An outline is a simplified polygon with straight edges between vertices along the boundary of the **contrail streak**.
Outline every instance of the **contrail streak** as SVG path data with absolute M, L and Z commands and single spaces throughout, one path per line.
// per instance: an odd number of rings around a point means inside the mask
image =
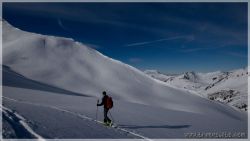
M 138 46 L 143 45 L 150 44 L 158 42 L 166 41 L 170 40 L 185 39 L 190 39 L 194 37 L 188 36 L 174 36 L 176 37 L 172 37 L 160 39 L 151 41 L 140 42 L 124 45 L 129 47 L 130 46 Z

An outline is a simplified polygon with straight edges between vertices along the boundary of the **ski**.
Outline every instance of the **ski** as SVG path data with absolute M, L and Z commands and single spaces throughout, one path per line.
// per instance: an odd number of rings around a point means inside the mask
M 96 121 L 96 122 L 101 124 L 105 126 L 105 127 L 109 127 L 116 128 L 118 127 L 118 125 L 114 123 L 108 124 L 101 121 Z

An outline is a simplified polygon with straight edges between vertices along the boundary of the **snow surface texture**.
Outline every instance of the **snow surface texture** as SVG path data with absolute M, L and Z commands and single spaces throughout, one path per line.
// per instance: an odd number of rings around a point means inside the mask
M 185 138 L 185 133 L 196 133 L 200 132 L 205 133 L 217 133 L 221 134 L 222 132 L 235 133 L 245 133 L 245 138 L 247 128 L 246 119 L 247 121 L 246 115 L 240 114 L 228 107 L 222 107 L 215 105 L 213 113 L 203 114 L 185 112 L 151 106 L 147 106 L 123 101 L 117 101 L 116 106 L 111 112 L 113 119 L 120 129 L 122 130 L 106 127 L 90 120 L 96 118 L 96 106 L 95 108 L 96 99 L 88 97 L 83 97 L 53 93 L 28 89 L 9 87 L 4 86 L 4 92 L 3 102 L 4 106 L 14 110 L 25 118 L 30 127 L 32 127 L 35 132 L 44 138 L 126 138 L 135 138 L 139 139 L 158 138 Z M 98 108 L 98 120 L 102 120 L 103 116 L 103 108 Z M 133 134 L 125 132 L 123 130 L 132 132 Z
M 3 101 L 4 107 L 15 111 L 25 119 L 33 131 L 42 137 L 47 138 L 156 138 L 185 138 L 185 133 L 196 132 L 243 132 L 246 138 L 247 126 L 247 115 L 225 105 L 211 101 L 195 95 L 191 92 L 186 90 L 174 88 L 160 81 L 153 79 L 142 72 L 133 67 L 105 56 L 97 51 L 82 44 L 66 38 L 42 35 L 23 31 L 13 27 L 3 20 L 3 94 L 4 98 Z M 101 91 L 106 90 L 109 95 L 113 97 L 114 101 L 114 109 L 112 109 L 112 116 L 120 129 L 107 128 L 95 122 L 96 100 L 101 97 Z M 13 126 L 19 123 L 12 124 L 4 118 L 6 129 L 12 128 L 15 131 Z M 102 119 L 102 112 L 99 108 L 98 120 Z M 4 130 L 5 133 L 9 132 Z
M 205 73 L 187 72 L 183 74 L 177 75 L 169 75 L 161 73 L 155 70 L 146 70 L 145 73 L 153 78 L 164 82 L 172 86 L 189 90 L 194 92 L 201 96 L 209 99 L 218 101 L 224 103 L 225 103 L 237 109 L 239 109 L 243 111 L 247 111 L 247 107 L 248 103 L 247 99 L 248 91 L 248 83 L 247 79 L 249 75 L 246 67 L 245 69 L 240 69 L 227 72 L 216 71 L 216 72 Z

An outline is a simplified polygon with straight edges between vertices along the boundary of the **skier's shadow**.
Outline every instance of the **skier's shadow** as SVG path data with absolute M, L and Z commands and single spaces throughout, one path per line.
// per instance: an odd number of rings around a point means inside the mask
M 119 126 L 119 127 L 132 129 L 147 128 L 160 128 L 175 129 L 188 128 L 192 125 L 148 125 L 144 126 L 140 125 L 123 125 L 121 124 L 117 126 Z

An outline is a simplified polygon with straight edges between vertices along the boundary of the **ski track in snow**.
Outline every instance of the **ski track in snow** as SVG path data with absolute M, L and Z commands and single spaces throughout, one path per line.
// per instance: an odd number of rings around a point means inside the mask
M 25 118 L 20 115 L 17 113 L 6 107 L 2 106 L 3 112 L 4 115 L 10 120 L 14 122 L 15 122 L 14 119 L 15 117 L 18 120 L 17 123 L 23 130 L 32 136 L 33 136 L 39 140 L 37 141 L 44 141 L 46 140 L 42 138 L 44 137 L 42 137 L 34 131 L 32 129 L 28 124 Z
M 3 98 L 7 100 L 16 102 L 26 104 L 38 106 L 40 106 L 56 110 L 63 112 L 68 113 L 81 118 L 84 119 L 96 122 L 101 124 L 104 122 L 97 120 L 93 119 L 82 114 L 74 112 L 60 108 L 55 106 L 51 106 L 40 104 L 33 103 L 26 101 L 18 100 L 3 96 Z M 46 141 L 43 138 L 32 130 L 25 121 L 25 119 L 20 115 L 16 113 L 12 112 L 14 114 L 20 119 L 20 124 L 22 124 L 26 130 L 40 140 L 37 141 Z M 138 137 L 145 140 L 149 141 L 153 141 L 153 140 L 141 135 L 125 129 L 118 126 L 115 129 L 125 132 Z M 5 107 L 3 107 L 4 110 L 11 111 L 11 110 Z M 113 126 L 112 128 L 114 128 Z

